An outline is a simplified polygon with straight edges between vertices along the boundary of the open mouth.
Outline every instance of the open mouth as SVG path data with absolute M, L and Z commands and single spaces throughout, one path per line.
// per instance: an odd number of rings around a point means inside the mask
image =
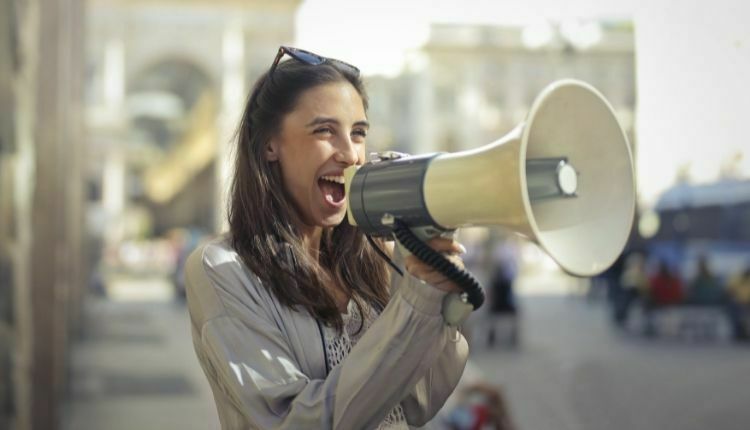
M 318 184 L 325 200 L 329 203 L 335 206 L 339 206 L 343 203 L 345 198 L 344 177 L 342 176 L 323 176 L 318 179 Z

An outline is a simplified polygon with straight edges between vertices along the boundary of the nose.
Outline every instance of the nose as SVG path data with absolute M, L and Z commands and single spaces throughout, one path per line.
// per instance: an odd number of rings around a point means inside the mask
M 337 150 L 334 155 L 334 161 L 344 164 L 348 166 L 358 164 L 360 160 L 356 146 L 349 136 L 343 136 L 340 140 L 337 146 Z

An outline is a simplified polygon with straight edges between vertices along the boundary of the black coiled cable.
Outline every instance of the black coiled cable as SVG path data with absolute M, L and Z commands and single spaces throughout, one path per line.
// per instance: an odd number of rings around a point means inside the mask
M 468 300 L 476 311 L 484 302 L 485 296 L 483 289 L 471 273 L 458 267 L 444 256 L 427 245 L 422 241 L 401 221 L 397 219 L 394 222 L 394 234 L 397 240 L 408 250 L 418 258 L 435 269 L 443 275 L 458 285 L 467 295 Z

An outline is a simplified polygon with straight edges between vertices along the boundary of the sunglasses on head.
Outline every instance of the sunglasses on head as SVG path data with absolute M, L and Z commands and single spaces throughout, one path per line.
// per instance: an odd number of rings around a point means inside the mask
M 277 55 L 269 71 L 269 75 L 273 74 L 275 69 L 284 55 L 287 54 L 296 60 L 306 64 L 315 66 L 327 63 L 331 64 L 359 76 L 360 72 L 358 68 L 348 63 L 339 60 L 321 56 L 308 51 L 292 47 L 285 46 L 281 46 L 278 51 Z

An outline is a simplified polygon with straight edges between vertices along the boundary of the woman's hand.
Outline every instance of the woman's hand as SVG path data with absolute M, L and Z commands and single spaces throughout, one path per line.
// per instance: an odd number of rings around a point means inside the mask
M 413 255 L 408 255 L 404 260 L 406 270 L 415 277 L 441 290 L 449 292 L 458 292 L 462 291 L 456 284 L 445 277 L 436 270 Z M 463 269 L 464 265 L 462 260 L 459 255 L 465 253 L 465 248 L 460 244 L 454 240 L 437 237 L 430 240 L 426 243 L 435 250 L 441 253 L 458 267 Z

